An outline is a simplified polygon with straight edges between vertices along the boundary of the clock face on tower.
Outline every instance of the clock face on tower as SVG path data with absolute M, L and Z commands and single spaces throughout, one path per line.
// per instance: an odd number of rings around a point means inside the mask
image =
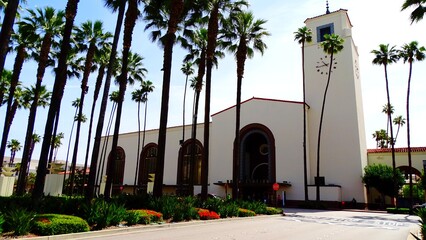
M 317 62 L 316 68 L 318 73 L 328 75 L 330 61 L 330 57 L 327 55 L 326 55 L 322 57 Z M 336 69 L 337 62 L 335 58 L 333 58 L 333 63 L 332 69 Z

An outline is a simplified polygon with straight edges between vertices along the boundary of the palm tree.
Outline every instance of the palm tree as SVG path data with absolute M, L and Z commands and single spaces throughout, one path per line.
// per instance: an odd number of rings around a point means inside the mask
M 55 136 L 54 137 L 52 140 L 54 148 L 54 160 L 53 160 L 55 163 L 57 154 L 59 148 L 62 144 L 62 140 L 64 137 L 64 133 L 61 132 Z
M 10 149 L 11 153 L 9 164 L 9 166 L 13 166 L 14 162 L 15 155 L 17 151 L 20 151 L 22 146 L 21 145 L 19 141 L 15 139 L 12 139 L 12 140 L 8 142 L 7 147 L 8 148 Z
M 67 58 L 70 48 L 71 35 L 75 17 L 77 13 L 77 9 L 79 0 L 68 0 L 65 11 L 65 25 L 62 32 L 62 39 L 60 47 L 60 56 L 58 62 L 58 67 L 53 88 L 53 93 L 45 127 L 44 135 L 37 173 L 35 185 L 32 195 L 33 199 L 37 205 L 42 196 L 44 185 L 48 158 L 48 154 L 50 147 L 55 117 L 60 108 L 63 94 L 67 78 Z
M 16 55 L 13 70 L 10 81 L 9 92 L 9 96 L 15 96 L 15 91 L 19 83 L 19 79 L 23 64 L 25 60 L 29 57 L 27 51 L 32 48 L 33 43 L 37 40 L 37 36 L 28 32 L 21 26 L 21 21 L 18 24 L 18 32 L 12 35 L 13 42 L 15 42 L 18 46 L 14 48 Z M 2 137 L 2 140 L 0 148 L 0 166 L 2 166 L 8 136 L 10 129 L 10 125 L 12 123 L 7 120 L 9 119 L 13 119 L 12 113 L 15 114 L 16 110 L 15 112 L 11 109 L 13 104 L 13 98 L 8 98 Z
M 409 191 L 410 205 L 411 207 L 413 202 L 412 174 L 411 170 L 412 168 L 411 147 L 410 124 L 410 91 L 413 63 L 415 61 L 423 61 L 425 58 L 425 53 L 426 49 L 423 46 L 419 47 L 417 41 L 413 41 L 403 45 L 401 51 L 399 51 L 400 55 L 404 62 L 409 64 L 409 72 L 407 92 L 406 106 L 407 124 L 407 133 L 408 163 L 410 171 L 409 184 Z
M 49 63 L 49 55 L 52 43 L 59 34 L 63 27 L 63 20 L 65 13 L 62 11 L 57 11 L 49 6 L 43 9 L 39 8 L 35 10 L 28 10 L 29 15 L 22 20 L 26 23 L 22 27 L 27 31 L 32 32 L 41 36 L 41 44 L 40 53 L 38 59 L 38 66 L 37 70 L 34 100 L 31 105 L 27 129 L 24 147 L 23 161 L 28 162 L 29 151 L 31 143 L 31 138 L 33 133 L 37 110 L 41 85 L 45 71 Z
M 410 17 L 411 21 L 411 23 L 416 22 L 418 22 L 423 19 L 424 15 L 426 11 L 426 0 L 405 0 L 405 1 L 402 6 L 401 11 L 405 10 L 409 8 L 415 8 L 411 13 Z
M 97 50 L 103 47 L 106 43 L 112 36 L 109 32 L 104 32 L 103 28 L 103 24 L 101 21 L 97 21 L 93 22 L 89 20 L 81 24 L 81 27 L 76 29 L 76 37 L 80 50 L 86 51 L 86 58 L 83 76 L 81 86 L 81 90 L 79 112 L 79 116 L 83 116 L 83 108 L 84 104 L 85 96 L 88 91 L 88 80 L 89 76 L 93 69 L 92 70 L 94 56 Z M 75 174 L 75 169 L 77 160 L 79 140 L 80 136 L 81 121 L 77 121 L 76 134 L 72 161 L 71 168 L 71 173 L 70 180 L 71 184 L 71 189 L 73 189 L 73 186 Z M 85 167 L 87 167 L 87 162 L 85 162 Z M 85 179 L 85 171 L 83 171 L 84 177 Z
M 388 114 L 393 114 L 394 112 L 395 111 L 393 106 L 391 105 L 385 104 L 382 109 L 382 113 L 385 113 L 387 117 L 388 116 L 390 115 Z M 389 133 L 389 128 L 391 124 L 391 121 L 390 123 L 389 118 L 387 118 L 387 125 L 386 123 L 387 127 L 386 132 Z
M 182 139 L 180 144 L 182 145 L 184 143 L 185 139 L 185 117 L 186 95 L 188 79 L 190 75 L 194 74 L 194 69 L 192 68 L 193 64 L 193 63 L 189 61 L 185 61 L 182 66 L 181 69 L 182 73 L 186 76 L 185 83 L 184 91 L 183 104 L 183 111 L 182 118 L 183 116 L 182 132 Z
M 16 190 L 15 194 L 19 196 L 23 195 L 24 194 L 27 180 L 28 173 L 29 175 L 30 162 L 25 162 L 25 163 L 21 161 L 21 165 L 20 165 L 18 178 Z M 35 133 L 32 136 L 32 140 L 31 144 L 30 155 L 29 159 L 31 159 L 33 151 L 35 147 L 35 144 L 40 142 L 41 140 L 41 136 Z
M 95 110 L 97 101 L 100 91 L 102 84 L 103 79 L 105 74 L 105 70 L 108 65 L 109 56 L 111 51 L 111 45 L 109 42 L 103 49 L 99 49 L 96 53 L 94 57 L 94 61 L 98 66 L 98 75 L 96 80 L 94 92 L 93 96 L 93 100 L 91 110 L 89 124 L 89 128 L 88 133 L 86 150 L 85 159 L 85 169 L 87 168 L 87 164 L 89 160 L 89 154 L 91 142 L 92 134 L 92 129 Z M 85 178 L 86 172 L 86 171 L 83 172 L 84 178 L 84 182 L 86 182 Z
M 393 119 L 393 124 L 398 126 L 395 138 L 395 143 L 396 143 L 400 128 L 406 123 L 405 121 L 406 119 L 401 115 L 398 116 Z
M 234 1 L 230 0 L 208 0 L 206 12 L 207 11 L 209 15 L 208 26 L 208 35 L 206 55 L 206 77 L 205 100 L 204 130 L 204 154 L 201 173 L 201 185 L 202 183 L 201 195 L 202 199 L 207 199 L 209 154 L 210 118 L 211 91 L 212 71 L 213 66 L 215 63 L 215 59 L 217 43 L 217 39 L 219 31 L 219 26 L 224 18 L 224 13 L 229 12 L 237 12 L 241 10 L 240 7 L 244 6 L 248 6 L 248 2 L 244 0 L 238 0 Z
M 370 51 L 375 55 L 375 57 L 372 62 L 374 64 L 383 65 L 384 69 L 386 85 L 387 102 L 387 106 L 391 106 L 389 87 L 388 78 L 387 67 L 388 65 L 396 62 L 399 58 L 398 53 L 394 46 L 390 47 L 389 44 L 379 44 L 379 50 L 374 50 Z M 390 139 L 392 159 L 392 166 L 394 170 L 394 176 L 396 179 L 396 168 L 395 155 L 394 142 L 393 127 L 391 123 L 390 125 Z M 391 111 L 388 111 L 388 123 L 392 122 L 392 115 Z
M 175 0 L 164 0 L 162 1 L 146 0 L 144 9 L 145 15 L 145 19 L 148 23 L 144 29 L 157 28 L 150 34 L 153 41 L 160 41 L 164 51 L 163 68 L 163 76 L 162 95 L 160 115 L 160 120 L 156 172 L 153 194 L 158 197 L 162 195 L 163 179 L 167 128 L 168 108 L 172 62 L 173 49 L 176 39 L 176 34 L 180 28 L 180 24 L 184 21 L 186 15 L 192 7 L 195 1 Z M 162 28 L 166 30 L 166 34 L 162 36 L 161 32 Z
M 242 81 L 244 73 L 245 62 L 247 58 L 252 58 L 254 54 L 254 50 L 258 50 L 262 55 L 267 47 L 262 40 L 263 37 L 270 35 L 263 26 L 268 21 L 261 19 L 255 20 L 252 12 L 238 12 L 231 15 L 229 19 L 224 24 L 223 31 L 224 47 L 230 52 L 235 54 L 237 65 L 237 89 L 236 112 L 235 143 L 234 148 L 234 168 L 233 181 L 234 185 L 232 190 L 233 198 L 238 199 L 238 191 L 239 169 L 240 155 L 239 151 L 240 147 L 240 126 L 241 92 Z
M 134 193 L 136 193 L 136 187 L 138 175 L 139 166 L 141 161 L 140 156 L 140 131 L 141 133 L 140 124 L 140 104 L 143 103 L 145 104 L 144 124 L 143 137 L 142 147 L 144 147 L 145 142 L 146 118 L 147 107 L 148 93 L 153 91 L 154 87 L 151 81 L 143 81 L 141 84 L 141 88 L 136 90 L 132 92 L 132 100 L 138 103 L 138 144 L 136 160 L 136 166 L 134 184 L 135 185 L 134 189 Z
M 294 32 L 295 39 L 294 40 L 301 44 L 302 54 L 302 67 L 303 101 L 303 141 L 304 163 L 304 185 L 305 197 L 305 201 L 309 200 L 308 194 L 307 177 L 307 162 L 306 139 L 306 91 L 305 68 L 305 43 L 309 43 L 312 42 L 312 33 L 311 29 L 310 29 L 305 26 L 300 28 L 299 28 L 297 32 Z
M 138 17 L 140 13 L 138 9 L 138 0 L 129 0 L 128 3 L 129 5 L 126 14 L 124 26 L 123 43 L 122 63 L 121 70 L 121 74 L 119 77 L 119 100 L 117 106 L 117 112 L 115 125 L 112 145 L 111 156 L 111 161 L 116 161 L 117 155 L 118 138 L 121 118 L 123 102 L 128 80 L 128 74 L 129 56 L 132 39 L 133 31 Z M 113 179 L 115 171 L 115 164 L 116 163 L 112 162 L 109 168 L 110 171 L 107 174 L 107 178 L 104 197 L 109 200 L 112 187 Z
M 0 36 L 0 73 L 4 72 L 3 71 L 7 53 L 8 51 L 9 42 L 15 19 L 18 11 L 19 1 L 20 0 L 9 0 L 7 1 L 7 5 L 5 8 L 5 13 L 2 26 L 1 25 Z
M 376 148 L 388 148 L 389 137 L 387 133 L 384 129 L 380 129 L 382 130 L 376 130 L 374 134 L 373 132 L 373 138 L 375 138 L 376 142 Z
M 319 125 L 318 139 L 317 148 L 317 170 L 316 174 L 318 180 L 320 176 L 320 151 L 321 135 L 323 118 L 326 100 L 327 93 L 332 73 L 334 57 L 334 55 L 342 51 L 343 47 L 344 39 L 337 35 L 333 34 L 329 35 L 327 33 L 324 37 L 324 41 L 320 44 L 323 50 L 326 54 L 330 55 L 330 60 L 328 73 L 328 77 L 324 93 L 322 106 Z M 319 183 L 316 183 L 316 201 L 319 202 L 320 200 L 320 190 Z
M 94 194 L 96 178 L 96 171 L 97 169 L 100 150 L 101 138 L 103 126 L 105 118 L 106 109 L 108 101 L 108 98 L 111 80 L 116 64 L 116 56 L 117 48 L 124 17 L 125 9 L 127 1 L 113 0 L 104 0 L 105 6 L 109 8 L 114 12 L 118 11 L 118 14 L 115 29 L 113 41 L 110 54 L 110 58 L 106 75 L 105 83 L 101 103 L 97 125 L 92 153 L 90 168 L 90 173 L 88 183 L 88 189 L 85 196 L 86 200 L 90 201 L 93 198 Z
M 10 86 L 11 85 L 12 71 L 4 69 L 2 73 L 0 79 L 0 108 L 7 100 L 4 96 L 7 92 L 7 90 Z

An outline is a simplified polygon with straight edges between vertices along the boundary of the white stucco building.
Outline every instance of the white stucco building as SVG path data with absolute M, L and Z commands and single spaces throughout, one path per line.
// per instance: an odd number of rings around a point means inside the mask
M 367 199 L 361 177 L 367 162 L 367 154 L 364 130 L 364 123 L 357 48 L 353 40 L 351 30 L 352 26 L 346 10 L 340 10 L 308 19 L 304 23 L 313 32 L 313 41 L 305 46 L 307 137 L 307 187 L 310 200 L 315 200 L 316 191 L 315 182 L 317 171 L 317 152 L 318 132 L 322 103 L 327 80 L 330 57 L 323 52 L 319 45 L 325 34 L 334 33 L 345 39 L 343 51 L 334 56 L 331 79 L 327 95 L 321 135 L 320 160 L 319 182 L 321 191 L 321 200 L 333 202 L 350 201 L 354 199 L 359 203 L 365 203 Z M 272 189 L 272 183 L 279 183 L 278 194 L 285 191 L 287 202 L 305 201 L 303 134 L 303 103 L 275 99 L 251 98 L 241 104 L 240 159 L 234 159 L 235 121 L 235 106 L 230 107 L 212 115 L 210 126 L 209 167 L 208 181 L 209 185 L 209 192 L 223 196 L 231 193 L 233 174 L 237 174 L 239 194 L 243 198 L 272 199 L 275 193 Z M 115 162 L 117 170 L 114 179 L 115 186 L 133 186 L 135 182 L 135 173 L 138 173 L 136 184 L 144 191 L 149 191 L 149 174 L 155 172 L 156 151 L 158 135 L 158 130 L 148 130 L 145 136 L 144 146 L 141 150 L 141 164 L 137 167 L 137 132 L 120 134 L 118 158 Z M 178 187 L 188 183 L 191 146 L 191 125 L 185 128 L 187 138 L 181 147 L 179 143 L 182 137 L 182 126 L 170 127 L 167 132 L 164 178 L 164 192 L 175 193 Z M 195 193 L 200 192 L 200 186 L 203 132 L 203 123 L 197 126 L 196 162 L 194 166 Z M 106 164 L 100 163 L 99 177 L 106 174 Z M 111 138 L 104 137 L 103 142 Z

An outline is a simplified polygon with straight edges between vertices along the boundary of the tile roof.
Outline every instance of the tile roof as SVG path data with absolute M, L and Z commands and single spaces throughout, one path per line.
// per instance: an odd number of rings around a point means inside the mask
M 379 149 L 369 149 L 368 148 L 367 153 L 389 153 L 391 152 L 391 148 L 381 148 Z M 426 152 L 426 147 L 411 147 L 411 152 Z M 405 148 L 395 148 L 395 152 L 408 152 L 408 148 L 404 147 Z

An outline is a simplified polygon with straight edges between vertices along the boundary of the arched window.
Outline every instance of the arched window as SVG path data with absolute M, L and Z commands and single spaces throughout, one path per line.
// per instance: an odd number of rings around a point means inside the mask
M 125 152 L 123 148 L 118 146 L 116 150 L 117 152 L 117 156 L 115 160 L 116 161 L 111 161 L 112 156 L 111 153 L 112 153 L 111 151 L 108 157 L 107 172 L 108 173 L 109 173 L 110 163 L 112 163 L 115 165 L 115 169 L 112 182 L 114 186 L 115 185 L 122 185 L 123 183 L 124 177 L 125 157 Z
M 180 149 L 179 154 L 177 181 L 178 185 L 183 185 L 190 184 L 189 179 L 190 181 L 190 176 L 192 154 L 194 148 L 195 155 L 194 153 L 195 162 L 193 165 L 193 175 L 194 185 L 201 185 L 201 174 L 203 154 L 203 147 L 200 141 L 196 140 L 195 145 L 191 139 L 186 141 Z
M 157 156 L 158 145 L 154 143 L 148 143 L 143 149 L 141 153 L 138 180 L 138 185 L 141 186 L 145 186 L 148 182 L 149 174 L 155 174 L 156 170 Z

